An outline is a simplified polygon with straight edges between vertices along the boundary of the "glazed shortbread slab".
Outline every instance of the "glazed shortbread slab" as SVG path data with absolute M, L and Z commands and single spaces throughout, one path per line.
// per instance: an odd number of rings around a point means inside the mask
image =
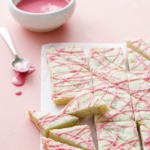
M 49 137 L 57 141 L 68 144 L 69 145 L 73 146 L 86 150 L 95 150 L 95 145 L 94 147 L 93 139 L 91 134 L 90 127 L 87 125 L 79 125 L 81 126 L 76 126 L 68 128 L 59 129 L 49 130 Z
M 47 112 L 31 111 L 29 111 L 29 115 L 32 121 L 41 132 L 43 135 L 47 137 L 48 135 L 49 128 L 50 129 L 55 129 L 68 127 L 76 125 L 79 123 L 79 119 L 77 117 L 65 114 L 59 114 L 55 115 Z
M 77 72 L 86 71 L 84 72 L 88 71 L 89 67 L 88 66 L 88 61 L 87 59 L 83 48 L 74 46 L 69 46 L 71 47 L 63 47 L 51 48 L 47 49 L 47 58 L 48 68 L 50 72 L 51 75 L 58 74 L 73 72 Z
M 104 83 L 109 82 L 106 84 L 110 83 L 109 87 L 110 86 L 111 87 L 112 85 L 118 87 L 116 88 L 124 90 L 128 92 L 129 92 L 129 87 L 127 75 L 127 71 L 120 69 L 116 68 L 112 68 L 108 70 L 107 69 L 102 71 L 100 70 L 99 70 L 94 74 L 93 75 L 93 84 L 94 88 L 98 88 L 99 86 L 101 89 L 101 85 L 98 85 L 99 83 L 106 82 Z
M 145 40 L 139 39 L 141 40 L 127 40 L 126 42 L 126 46 L 142 56 L 146 59 L 150 61 L 150 40 L 148 39 L 149 40 Z
M 145 74 L 137 72 L 128 73 L 128 77 L 129 83 L 130 92 L 132 100 L 132 102 L 135 118 L 136 121 L 141 120 L 145 120 L 149 119 L 150 113 L 150 84 L 149 80 L 150 78 L 149 73 Z
M 75 99 L 70 102 L 64 107 L 63 112 L 63 113 L 67 114 L 74 115 L 80 118 L 83 117 L 90 115 L 100 114 L 104 114 L 109 111 L 109 109 L 105 102 L 101 99 L 102 98 L 98 96 L 100 95 L 94 95 L 93 91 L 88 90 L 84 90 L 82 91 L 77 95 Z
M 141 140 L 142 138 L 142 144 L 143 150 L 150 150 L 150 120 L 143 120 L 139 122 L 140 130 Z
M 122 90 L 115 86 L 109 86 L 111 87 L 95 89 L 95 90 L 94 94 L 100 97 L 99 98 L 105 102 L 109 108 L 109 111 L 104 114 L 100 114 L 95 116 L 95 121 L 96 123 L 101 122 L 110 122 L 125 121 L 134 120 L 134 116 L 132 107 L 132 103 L 130 95 L 126 91 Z
M 125 122 L 111 122 L 97 123 L 96 126 L 97 133 L 98 145 L 98 149 L 101 150 L 141 150 L 140 145 L 137 129 L 136 124 L 134 121 L 127 121 Z
M 93 87 L 92 80 L 92 76 L 90 72 L 75 72 L 73 73 L 66 73 L 59 75 L 54 75 L 51 77 L 52 89 L 52 98 L 55 104 L 57 104 L 61 105 L 66 104 L 70 101 L 75 98 L 75 97 L 82 89 L 87 90 L 91 90 Z
M 55 141 L 53 139 L 49 138 L 43 138 L 42 141 L 43 145 L 43 149 L 46 150 L 82 150 L 82 149 L 71 146 L 66 144 Z
M 100 68 L 102 69 L 100 70 L 104 70 L 110 67 L 111 65 L 111 67 L 116 66 L 120 68 L 124 69 L 126 68 L 125 63 L 125 57 L 124 53 L 123 48 L 119 47 L 114 48 L 114 47 L 109 48 L 105 47 L 98 47 L 98 46 L 95 48 L 91 48 L 90 51 L 90 68 L 93 72 L 97 67 Z

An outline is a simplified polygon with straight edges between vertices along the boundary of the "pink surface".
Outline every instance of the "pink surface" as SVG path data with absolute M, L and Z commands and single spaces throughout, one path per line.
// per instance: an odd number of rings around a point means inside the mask
M 79 42 L 114 43 L 124 42 L 123 41 L 128 38 L 150 38 L 150 21 L 149 17 L 150 11 L 150 0 L 104 0 L 106 1 L 98 0 L 89 1 L 85 0 L 77 0 L 77 5 L 76 10 L 72 18 L 68 22 L 67 24 L 57 30 L 50 33 L 33 33 L 28 31 L 24 29 L 13 19 L 8 10 L 7 1 L 1 0 L 0 3 L 0 26 L 6 26 L 10 32 L 13 39 L 15 45 L 20 55 L 25 57 L 30 60 L 32 65 L 36 67 L 36 71 L 32 75 L 27 78 L 25 85 L 22 87 L 16 87 L 12 85 L 11 81 L 14 74 L 10 64 L 13 58 L 13 56 L 5 43 L 0 36 L 0 82 L 1 80 L 0 89 L 0 117 L 1 121 L 0 128 L 1 133 L 0 136 L 0 150 L 39 150 L 39 133 L 29 120 L 26 112 L 30 109 L 35 109 L 39 110 L 40 106 L 40 81 L 41 73 L 40 69 L 41 63 L 40 64 L 41 46 L 42 44 L 56 42 Z M 16 90 L 20 90 L 23 92 L 21 96 L 16 96 L 15 93 Z

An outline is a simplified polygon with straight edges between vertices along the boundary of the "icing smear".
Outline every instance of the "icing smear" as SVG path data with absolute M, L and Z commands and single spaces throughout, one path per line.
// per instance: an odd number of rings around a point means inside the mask
M 25 84 L 26 78 L 30 75 L 35 71 L 35 67 L 31 66 L 29 69 L 29 71 L 25 72 L 23 72 L 15 71 L 15 75 L 12 80 L 12 84 L 15 86 L 20 87 L 18 86 L 23 86 Z M 17 90 L 15 93 L 15 95 L 19 96 L 22 95 L 22 90 Z
M 14 93 L 18 96 L 22 95 L 22 91 L 17 90 L 17 91 Z
M 35 71 L 35 67 L 30 67 L 29 71 L 25 72 L 20 72 L 16 71 L 16 75 L 15 76 L 12 80 L 12 84 L 16 86 L 23 86 L 26 80 L 27 76 L 28 76 L 34 72 Z

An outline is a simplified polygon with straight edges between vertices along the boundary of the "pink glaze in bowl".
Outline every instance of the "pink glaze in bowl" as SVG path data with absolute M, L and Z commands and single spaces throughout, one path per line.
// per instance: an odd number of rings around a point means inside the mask
M 70 2 L 64 7 L 60 9 L 53 12 L 39 13 L 35 13 L 22 10 L 18 8 L 17 9 L 17 4 L 22 0 L 8 0 L 8 3 L 10 11 L 15 20 L 19 23 L 25 28 L 31 31 L 38 32 L 46 32 L 54 30 L 59 27 L 66 23 L 69 20 L 73 13 L 75 9 L 75 6 L 76 0 L 70 0 Z

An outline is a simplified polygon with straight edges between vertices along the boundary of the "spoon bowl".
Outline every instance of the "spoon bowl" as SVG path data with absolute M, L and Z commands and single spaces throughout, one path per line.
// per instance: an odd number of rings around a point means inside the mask
M 13 69 L 19 72 L 25 72 L 29 71 L 30 67 L 30 64 L 28 60 L 26 59 L 20 58 L 17 53 L 15 49 L 12 41 L 8 31 L 5 27 L 0 27 L 0 33 L 7 44 L 12 52 L 14 54 L 15 58 L 12 63 L 12 65 Z
M 20 58 L 17 54 L 15 58 L 12 62 L 13 69 L 19 72 L 27 72 L 30 68 L 30 64 L 28 60 L 26 59 L 24 59 Z

